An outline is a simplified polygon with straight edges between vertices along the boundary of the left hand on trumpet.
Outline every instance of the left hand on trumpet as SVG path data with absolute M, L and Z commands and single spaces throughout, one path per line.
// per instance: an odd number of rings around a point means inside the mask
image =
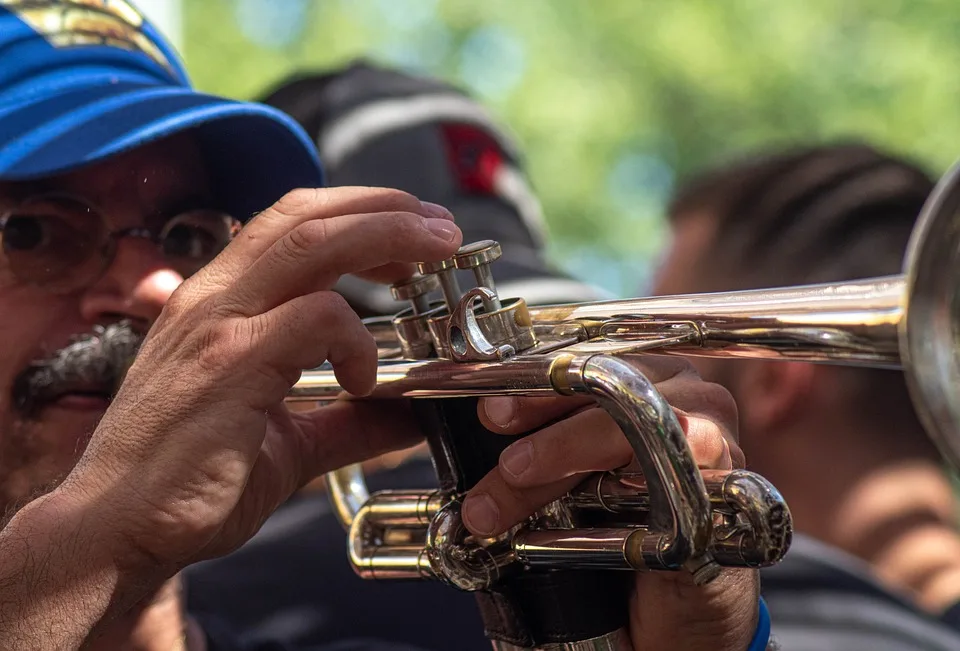
M 507 435 L 524 434 L 566 415 L 566 417 L 512 444 L 502 453 L 499 465 L 470 491 L 463 506 L 464 523 L 475 535 L 490 536 L 500 534 L 575 487 L 590 473 L 621 468 L 634 461 L 634 452 L 614 420 L 589 398 L 529 398 L 492 397 L 480 400 L 479 417 L 489 430 Z M 704 586 L 695 586 L 688 572 L 637 573 L 630 608 L 630 637 L 635 650 L 740 651 L 747 649 L 756 630 L 758 618 L 759 573 L 750 569 L 724 569 L 719 578 Z M 675 410 L 695 460 L 701 469 L 744 468 L 745 458 L 737 443 L 737 408 L 731 395 L 723 387 L 701 380 L 689 361 L 676 357 L 644 356 L 633 361 Z

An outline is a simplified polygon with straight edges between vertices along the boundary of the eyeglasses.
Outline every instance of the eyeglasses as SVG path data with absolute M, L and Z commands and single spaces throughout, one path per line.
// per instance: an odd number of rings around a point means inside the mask
M 6 266 L 18 280 L 60 293 L 72 292 L 89 286 L 100 278 L 113 261 L 119 240 L 124 237 L 139 237 L 153 242 L 172 269 L 185 278 L 195 273 L 214 258 L 242 228 L 240 222 L 227 214 L 213 210 L 201 209 L 185 211 L 166 221 L 158 233 L 146 228 L 132 228 L 111 232 L 103 215 L 82 199 L 62 194 L 46 194 L 29 198 L 0 215 L 0 267 Z

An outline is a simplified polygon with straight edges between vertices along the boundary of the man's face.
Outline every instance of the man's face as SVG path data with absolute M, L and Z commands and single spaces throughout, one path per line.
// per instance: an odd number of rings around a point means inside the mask
M 23 281 L 10 271 L 11 257 L 0 250 L 0 388 L 0 510 L 62 479 L 74 465 L 108 405 L 110 387 L 104 378 L 122 372 L 123 361 L 158 316 L 165 302 L 183 279 L 156 244 L 147 238 L 126 236 L 117 239 L 115 253 L 106 270 L 78 289 L 57 291 Z M 175 215 L 209 201 L 209 184 L 198 152 L 189 140 L 175 137 L 64 176 L 26 183 L 0 183 L 0 216 L 34 197 L 57 193 L 81 200 L 101 216 L 107 233 L 138 227 L 156 233 Z M 59 219 L 70 220 L 73 214 L 55 202 L 46 207 L 43 200 L 31 204 Z M 113 323 L 115 327 L 80 348 L 70 343 Z M 0 244 L 7 236 L 7 251 L 16 234 L 0 231 Z M 33 231 L 27 227 L 17 235 L 30 244 Z M 118 323 L 130 323 L 130 328 L 115 328 Z

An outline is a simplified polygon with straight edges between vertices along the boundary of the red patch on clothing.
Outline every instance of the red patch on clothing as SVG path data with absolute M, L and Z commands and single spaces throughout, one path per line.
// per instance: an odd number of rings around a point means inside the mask
M 441 128 L 446 145 L 449 163 L 463 191 L 491 195 L 495 194 L 494 181 L 496 174 L 505 161 L 504 155 L 496 139 L 482 129 L 468 124 L 443 124 Z

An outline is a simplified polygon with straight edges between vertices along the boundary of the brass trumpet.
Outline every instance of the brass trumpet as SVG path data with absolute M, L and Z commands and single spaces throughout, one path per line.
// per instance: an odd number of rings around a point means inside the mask
M 789 549 L 792 530 L 789 509 L 775 487 L 754 472 L 698 472 L 673 411 L 630 362 L 631 356 L 646 353 L 800 361 L 885 368 L 905 372 L 919 417 L 947 460 L 960 467 L 957 336 L 958 258 L 960 254 L 960 167 L 943 177 L 924 207 L 910 243 L 902 275 L 851 282 L 776 289 L 533 307 L 520 298 L 499 297 L 491 269 L 499 255 L 499 244 L 488 240 L 465 246 L 449 261 L 419 265 L 420 275 L 391 289 L 395 299 L 411 302 L 409 308 L 392 317 L 366 320 L 381 350 L 375 399 L 412 399 L 424 425 L 439 480 L 438 490 L 368 493 L 359 467 L 344 468 L 328 476 L 331 497 L 349 534 L 349 557 L 359 576 L 371 578 L 437 578 L 462 589 L 482 592 L 526 574 L 551 571 L 686 570 L 701 584 L 714 578 L 722 566 L 758 567 L 778 562 Z M 478 396 L 588 394 L 613 416 L 636 453 L 642 474 L 602 473 L 530 518 L 527 522 L 495 540 L 474 540 L 459 520 L 460 495 L 496 464 L 503 437 L 484 437 L 472 411 Z M 326 402 L 343 393 L 329 367 L 304 372 L 289 400 Z M 461 292 L 456 270 L 472 270 L 477 286 Z M 439 289 L 443 300 L 429 299 Z

